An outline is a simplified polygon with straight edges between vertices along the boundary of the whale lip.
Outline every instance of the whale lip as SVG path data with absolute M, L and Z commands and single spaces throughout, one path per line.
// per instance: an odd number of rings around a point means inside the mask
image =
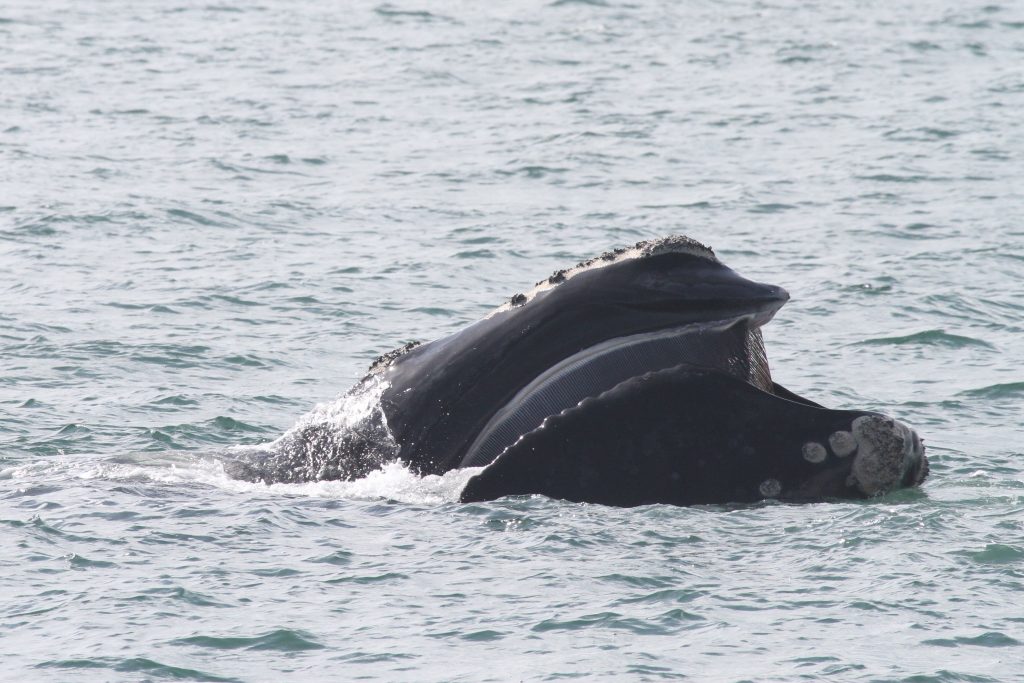
M 737 302 L 737 308 L 747 311 L 751 318 L 753 325 L 760 327 L 769 322 L 775 315 L 790 299 L 790 295 L 787 290 L 779 286 L 760 283 L 753 283 L 755 286 L 751 292 L 749 287 L 742 300 Z
M 745 298 L 745 307 L 752 307 L 765 318 L 761 320 L 757 320 L 758 324 L 767 323 L 781 307 L 791 299 L 788 291 L 780 286 L 757 283 L 756 291 Z
M 772 285 L 767 285 L 772 291 L 773 300 L 778 301 L 786 302 L 790 300 L 791 296 L 787 290 L 780 286 Z
M 704 322 L 713 322 L 746 319 L 752 327 L 759 327 L 767 324 L 790 298 L 789 294 L 783 287 L 750 281 L 746 281 L 723 289 L 709 296 L 700 305 L 695 305 L 693 300 L 682 297 L 662 297 L 630 302 L 627 306 L 636 312 L 671 314 L 678 312 L 682 316 L 692 318 L 687 322 L 694 322 L 694 315 Z
M 908 428 L 911 436 L 911 465 L 908 470 L 904 479 L 904 485 L 911 487 L 921 486 L 930 474 L 930 463 L 926 453 L 926 449 L 922 441 L 915 430 Z

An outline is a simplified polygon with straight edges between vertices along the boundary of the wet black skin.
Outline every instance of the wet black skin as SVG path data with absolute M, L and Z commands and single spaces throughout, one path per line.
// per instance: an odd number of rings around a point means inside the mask
M 827 445 L 829 434 L 848 429 L 855 418 L 879 414 L 865 411 L 829 410 L 793 395 L 796 400 L 783 399 L 715 370 L 682 365 L 628 380 L 602 395 L 587 399 L 578 406 L 548 419 L 542 427 L 524 436 L 469 482 L 460 497 L 464 503 L 537 492 L 553 498 L 621 506 L 663 503 L 682 505 L 755 502 L 769 497 L 791 502 L 868 498 L 850 475 L 855 456 L 840 457 L 830 451 L 821 462 L 808 462 L 801 448 L 809 441 Z M 898 487 L 918 486 L 927 474 L 927 460 L 915 434 L 914 454 L 906 458 Z M 766 481 L 778 482 L 778 490 L 768 491 L 763 487 Z
M 380 401 L 390 429 L 400 447 L 399 458 L 420 474 L 438 474 L 459 466 L 468 446 L 491 416 L 544 370 L 584 349 L 613 338 L 676 327 L 689 323 L 739 318 L 759 326 L 790 298 L 783 288 L 751 282 L 716 261 L 685 253 L 672 252 L 621 261 L 580 273 L 520 305 L 496 313 L 451 336 L 416 348 L 394 360 L 382 375 L 390 384 Z

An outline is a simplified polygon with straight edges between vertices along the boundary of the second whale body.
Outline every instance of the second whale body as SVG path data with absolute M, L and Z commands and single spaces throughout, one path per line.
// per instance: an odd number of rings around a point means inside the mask
M 257 456 L 237 459 L 225 465 L 233 477 L 266 483 L 358 478 L 396 459 L 420 475 L 439 474 L 458 468 L 482 467 L 461 492 L 463 502 L 526 494 L 624 506 L 658 503 L 682 505 L 756 501 L 767 498 L 794 501 L 872 497 L 898 488 L 919 485 L 928 474 L 928 461 L 918 434 L 901 423 L 873 411 L 829 410 L 772 381 L 760 329 L 790 297 L 782 288 L 749 281 L 722 264 L 710 249 L 688 237 L 668 237 L 617 250 L 556 273 L 477 322 L 448 337 L 421 345 L 409 344 L 379 359 L 346 398 L 363 405 L 359 417 L 339 423 L 316 422 L 294 429 Z

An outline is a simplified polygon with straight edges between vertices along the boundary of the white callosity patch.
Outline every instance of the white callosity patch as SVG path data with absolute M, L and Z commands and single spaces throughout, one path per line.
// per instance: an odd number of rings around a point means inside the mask
M 761 483 L 759 487 L 759 491 L 765 498 L 773 498 L 778 496 L 782 490 L 782 485 L 777 479 L 771 478 Z
M 853 435 L 847 431 L 835 431 L 829 438 L 829 444 L 835 455 L 841 458 L 849 456 L 857 450 L 857 443 Z
M 495 309 L 490 315 L 522 305 L 530 301 L 540 293 L 554 288 L 582 272 L 598 269 L 628 260 L 649 257 L 667 253 L 684 253 L 716 262 L 719 261 L 710 248 L 686 236 L 672 236 L 664 238 L 638 242 L 631 247 L 607 252 L 599 256 L 582 262 L 571 268 L 559 271 L 547 279 L 537 283 L 535 287 L 524 294 L 516 294 L 511 301 Z
M 824 446 L 817 442 L 806 442 L 802 448 L 803 458 L 812 463 L 819 463 L 824 461 L 827 456 L 827 452 Z
M 870 496 L 884 493 L 896 487 L 902 478 L 906 456 L 910 449 L 912 439 L 908 428 L 892 419 L 877 415 L 867 415 L 855 419 L 852 424 L 852 434 L 857 446 L 857 454 L 851 469 L 854 480 L 863 493 Z

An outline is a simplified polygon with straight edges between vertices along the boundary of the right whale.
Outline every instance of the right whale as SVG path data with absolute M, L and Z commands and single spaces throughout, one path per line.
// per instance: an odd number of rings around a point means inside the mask
M 288 433 L 259 458 L 240 459 L 226 466 L 232 476 L 265 483 L 357 478 L 396 458 L 421 476 L 466 467 L 482 467 L 460 494 L 464 503 L 525 494 L 621 506 L 661 503 L 683 505 L 780 500 L 796 502 L 869 497 L 922 483 L 929 471 L 922 442 L 911 428 L 873 411 L 829 410 L 778 385 L 771 378 L 760 329 L 790 297 L 782 288 L 748 281 L 721 263 L 710 249 L 687 237 L 669 237 L 610 252 L 557 273 L 465 329 L 432 343 L 406 346 L 379 359 L 348 397 L 372 400 L 364 419 L 340 428 L 311 423 Z

